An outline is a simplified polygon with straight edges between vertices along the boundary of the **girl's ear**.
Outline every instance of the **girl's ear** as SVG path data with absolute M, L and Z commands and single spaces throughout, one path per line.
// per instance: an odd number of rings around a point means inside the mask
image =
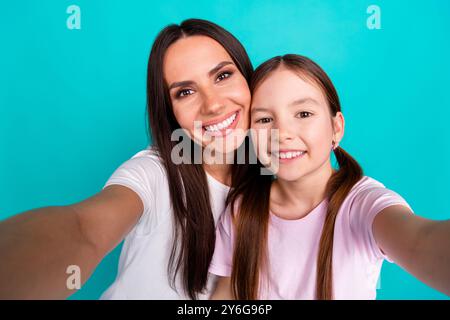
M 343 112 L 337 112 L 335 116 L 332 118 L 333 122 L 333 126 L 334 132 L 333 139 L 335 142 L 335 147 L 337 147 L 342 139 L 344 135 L 345 121 L 344 117 L 342 113 Z

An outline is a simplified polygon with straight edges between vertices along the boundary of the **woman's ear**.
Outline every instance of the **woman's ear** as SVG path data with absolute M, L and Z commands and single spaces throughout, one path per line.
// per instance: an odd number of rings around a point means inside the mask
M 343 139 L 344 133 L 345 124 L 345 120 L 343 115 L 342 112 L 337 112 L 335 116 L 332 118 L 333 122 L 333 126 L 334 132 L 333 139 L 335 143 L 335 147 L 337 147 L 342 139 Z

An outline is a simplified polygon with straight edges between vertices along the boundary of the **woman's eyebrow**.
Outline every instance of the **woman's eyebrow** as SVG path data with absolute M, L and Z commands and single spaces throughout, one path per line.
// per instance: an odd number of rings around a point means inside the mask
M 174 88 L 178 87 L 189 86 L 195 83 L 192 81 L 182 81 L 180 82 L 176 82 L 172 83 L 169 87 L 169 91 Z
M 226 65 L 233 64 L 233 62 L 229 61 L 223 61 L 218 64 L 212 69 L 208 72 L 208 76 L 212 76 L 223 67 Z
M 210 77 L 212 76 L 223 67 L 230 64 L 234 64 L 233 62 L 229 61 L 223 61 L 218 64 L 212 69 L 208 72 L 208 76 Z M 189 81 L 184 81 L 176 82 L 172 83 L 169 87 L 169 91 L 177 87 L 189 86 L 194 84 L 194 81 L 187 80 Z

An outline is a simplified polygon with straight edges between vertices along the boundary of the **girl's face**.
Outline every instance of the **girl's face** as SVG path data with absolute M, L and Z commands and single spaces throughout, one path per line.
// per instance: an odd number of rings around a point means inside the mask
M 268 147 L 258 151 L 258 158 L 270 157 L 271 161 L 278 161 L 279 165 L 278 172 L 275 172 L 278 178 L 287 181 L 295 181 L 319 170 L 325 168 L 330 168 L 330 153 L 332 149 L 332 141 L 339 142 L 343 136 L 344 118 L 340 112 L 332 118 L 327 101 L 320 87 L 305 77 L 301 77 L 296 73 L 282 67 L 273 72 L 259 85 L 254 93 L 251 108 L 251 126 L 254 130 L 253 141 L 256 146 L 260 143 Z M 271 137 L 275 143 L 271 147 L 270 142 Z M 278 137 L 275 132 L 270 129 L 278 129 Z M 265 135 L 267 141 L 259 141 L 259 139 L 265 139 Z M 267 152 L 265 155 L 260 152 Z
M 247 82 L 225 49 L 217 41 L 205 36 L 191 36 L 178 40 L 169 47 L 165 55 L 163 69 L 171 100 L 175 117 L 179 124 L 191 138 L 199 144 L 221 153 L 227 153 L 235 150 L 243 141 L 249 125 L 249 109 L 251 97 Z

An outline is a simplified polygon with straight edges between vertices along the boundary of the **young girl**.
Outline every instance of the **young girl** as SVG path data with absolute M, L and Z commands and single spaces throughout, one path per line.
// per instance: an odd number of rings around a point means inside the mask
M 230 192 L 228 210 L 222 217 L 217 230 L 216 247 L 210 269 L 211 273 L 222 276 L 212 298 L 265 299 L 375 299 L 376 287 L 383 259 L 393 261 L 427 284 L 450 295 L 450 221 L 432 221 L 416 216 L 403 198 L 374 179 L 364 176 L 358 163 L 338 145 L 344 136 L 344 120 L 335 88 L 328 77 L 319 66 L 307 58 L 295 54 L 272 58 L 258 67 L 252 79 L 251 123 L 254 146 L 268 145 L 267 149 L 257 148 L 258 158 L 269 167 L 279 163 L 274 177 L 260 174 L 260 167 L 256 166 L 242 180 L 236 181 L 235 189 Z M 336 171 L 331 165 L 330 152 L 334 153 L 340 168 Z M 268 139 L 278 142 L 271 146 Z
M 0 223 L 0 298 L 12 299 L 31 298 L 64 298 L 75 292 L 66 285 L 69 276 L 66 272 L 69 266 L 78 266 L 84 283 L 103 257 L 125 238 L 119 264 L 117 279 L 103 295 L 103 299 L 172 299 L 203 298 L 207 296 L 212 284 L 208 279 L 208 269 L 215 243 L 215 224 L 225 207 L 225 200 L 233 177 L 239 173 L 240 166 L 220 161 L 233 155 L 244 139 L 248 124 L 250 100 L 249 80 L 253 71 L 248 55 L 237 39 L 224 29 L 208 21 L 192 19 L 177 25 L 170 25 L 161 31 L 154 42 L 149 59 L 147 84 L 148 112 L 153 144 L 151 148 L 139 152 L 119 167 L 110 178 L 101 192 L 86 200 L 69 206 L 56 206 L 37 209 L 18 215 Z M 198 162 L 188 149 L 179 150 L 175 159 L 172 152 L 179 142 L 171 136 L 177 130 L 182 132 L 190 142 L 195 141 L 194 150 L 211 145 L 219 164 Z M 200 134 L 196 133 L 194 123 L 200 123 Z M 180 157 L 187 161 L 176 163 Z

